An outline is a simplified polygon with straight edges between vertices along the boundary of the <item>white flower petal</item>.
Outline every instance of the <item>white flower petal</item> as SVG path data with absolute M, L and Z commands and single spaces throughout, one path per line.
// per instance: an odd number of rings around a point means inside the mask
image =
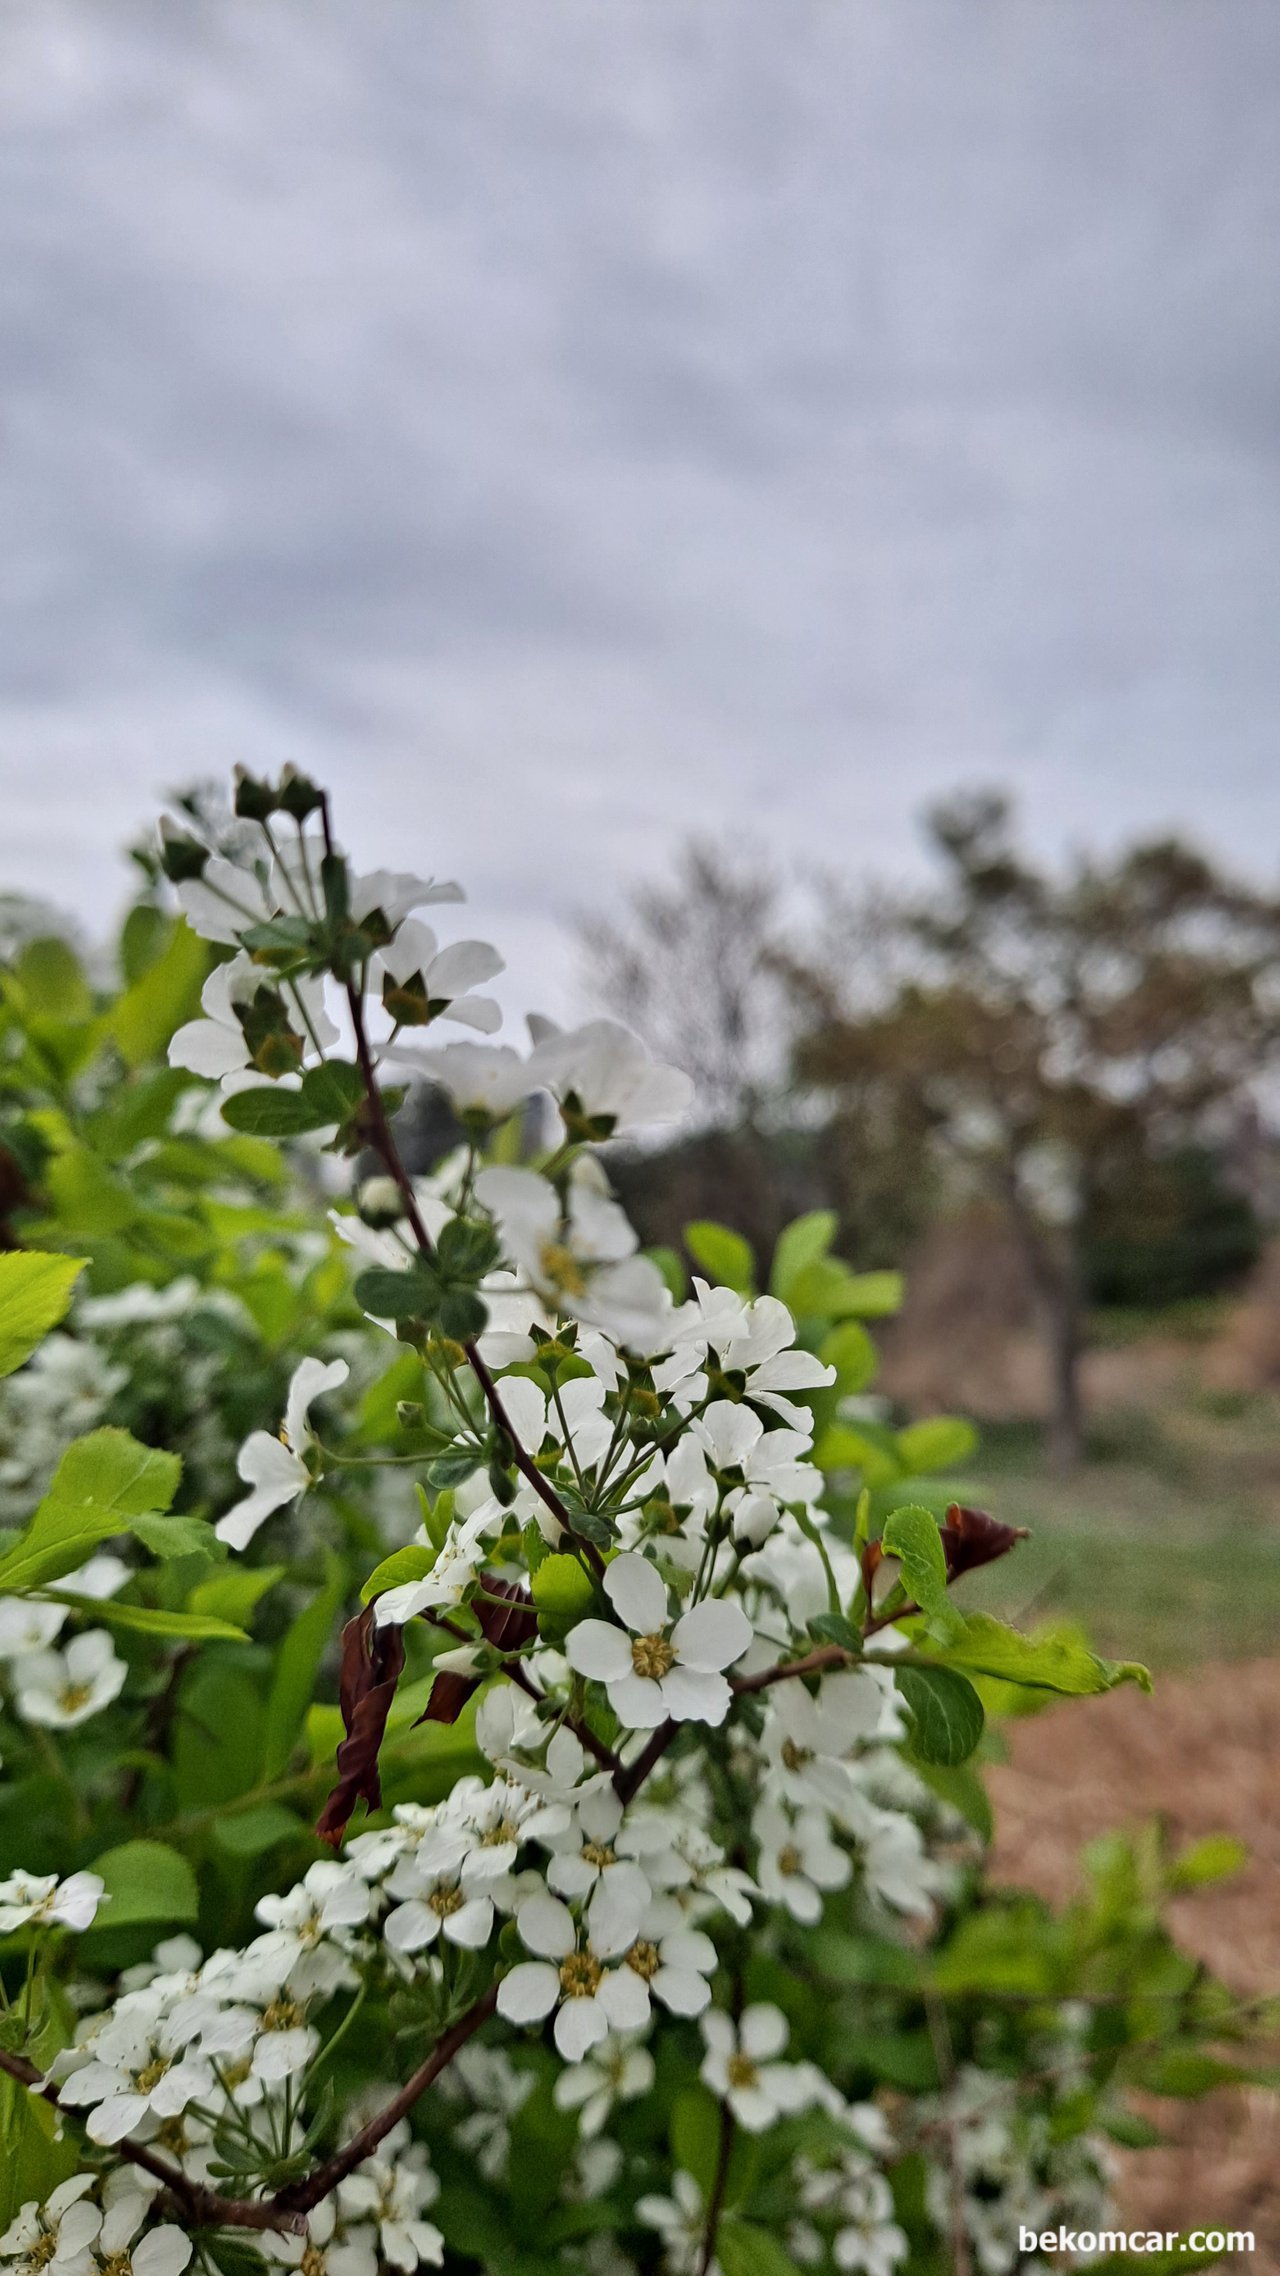
M 664 1713 L 676 1721 L 701 1721 L 716 1728 L 725 1721 L 732 1698 L 731 1688 L 723 1675 L 677 1665 L 661 1680 L 660 1689 Z
M 789 2035 L 789 2026 L 783 2012 L 773 2003 L 759 2002 L 746 2006 L 740 2019 L 739 2030 L 742 2049 L 753 2061 L 762 2062 L 777 2057 L 786 2047 Z
M 516 1918 L 520 1935 L 528 1950 L 550 1958 L 563 1958 L 575 1949 L 576 1935 L 571 1914 L 563 1903 L 548 1895 L 538 1895 L 530 1898 L 520 1906 Z
M 571 1631 L 565 1645 L 565 1655 L 570 1665 L 577 1673 L 612 1685 L 633 1672 L 630 1642 L 622 1630 L 600 1620 L 589 1618 L 578 1623 Z
M 666 1587 L 656 1569 L 646 1558 L 634 1553 L 624 1553 L 613 1560 L 606 1568 L 603 1585 L 619 1616 L 636 1635 L 647 1635 L 665 1630 L 668 1615 Z
M 559 1970 L 542 1961 L 519 1963 L 502 1980 L 498 1990 L 497 2010 L 508 2021 L 519 2024 L 541 2020 L 549 2013 L 560 1995 Z
M 753 1637 L 753 1627 L 739 1604 L 721 1598 L 708 1598 L 683 1615 L 673 1630 L 671 1639 L 684 1666 L 717 1673 L 734 1663 L 748 1649 Z
M 557 2012 L 554 2028 L 555 2045 L 566 2061 L 579 2062 L 590 2050 L 608 2035 L 608 2018 L 598 1999 L 589 1997 L 566 2000 Z

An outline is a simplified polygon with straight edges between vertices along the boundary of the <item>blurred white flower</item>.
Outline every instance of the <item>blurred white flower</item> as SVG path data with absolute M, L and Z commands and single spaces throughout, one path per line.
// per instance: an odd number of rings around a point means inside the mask
M 98 1713 L 119 1695 L 127 1675 L 126 1663 L 116 1656 L 110 1635 L 104 1630 L 93 1630 L 73 1637 L 64 1649 L 26 1653 L 15 1667 L 16 1711 L 23 1721 L 45 1728 L 74 1728 Z
M 281 1507 L 301 1497 L 313 1481 L 303 1453 L 312 1440 L 307 1414 L 313 1400 L 347 1381 L 349 1364 L 341 1359 L 326 1363 L 310 1357 L 303 1359 L 292 1376 L 284 1421 L 279 1437 L 264 1430 L 254 1431 L 242 1446 L 237 1462 L 238 1475 L 253 1489 L 217 1522 L 215 1536 L 237 1551 L 245 1548 L 265 1520 Z

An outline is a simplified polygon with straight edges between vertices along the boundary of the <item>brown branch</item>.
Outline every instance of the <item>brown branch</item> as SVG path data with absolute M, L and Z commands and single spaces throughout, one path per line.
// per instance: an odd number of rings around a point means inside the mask
M 614 1776 L 614 1786 L 620 1800 L 625 1804 L 630 1801 L 677 1736 L 680 1728 L 678 1723 L 670 1719 L 655 1729 L 640 1755 L 629 1765 L 620 1765 Z
M 721 2106 L 719 2143 L 716 2170 L 709 2199 L 698 2267 L 698 2276 L 707 2276 L 713 2262 L 727 2186 L 730 2161 L 735 2137 L 735 2120 L 727 2099 Z
M 853 1655 L 843 1647 L 835 1644 L 817 1648 L 801 1659 L 787 1663 L 781 1663 L 749 1675 L 729 1678 L 731 1689 L 739 1696 L 759 1692 L 787 1679 L 822 1673 L 849 1664 Z
M 305 2213 L 311 2210 L 375 2150 L 424 2093 L 462 2047 L 495 2011 L 498 1989 L 494 1983 L 440 2040 L 426 2059 L 384 2107 L 342 2148 L 304 2180 L 286 2187 L 271 2201 L 277 2210 Z

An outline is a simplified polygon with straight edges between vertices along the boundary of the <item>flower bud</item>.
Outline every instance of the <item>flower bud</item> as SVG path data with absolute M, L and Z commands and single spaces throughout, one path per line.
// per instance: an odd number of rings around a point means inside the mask
M 358 1194 L 358 1210 L 363 1223 L 381 1230 L 394 1224 L 404 1215 L 404 1202 L 399 1187 L 390 1176 L 374 1176 L 365 1181 Z
M 237 817 L 261 823 L 265 823 L 277 809 L 277 796 L 267 782 L 250 774 L 243 766 L 236 766 L 233 809 Z
M 180 883 L 201 878 L 210 857 L 209 849 L 188 834 L 179 830 L 167 816 L 162 818 L 160 829 L 161 844 L 159 857 L 161 869 L 169 882 Z

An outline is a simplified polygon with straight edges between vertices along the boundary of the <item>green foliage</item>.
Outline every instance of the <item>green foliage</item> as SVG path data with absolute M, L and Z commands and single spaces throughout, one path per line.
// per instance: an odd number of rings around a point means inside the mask
M 693 1259 L 711 1281 L 730 1287 L 746 1297 L 754 1293 L 756 1270 L 755 1260 L 750 1244 L 739 1234 L 727 1227 L 710 1221 L 701 1221 L 687 1226 L 684 1231 L 684 1245 Z
M 82 1260 L 30 1252 L 0 1255 L 0 1376 L 6 1376 L 22 1365 L 52 1328 L 63 1318 L 70 1305 L 76 1279 L 83 1268 Z

